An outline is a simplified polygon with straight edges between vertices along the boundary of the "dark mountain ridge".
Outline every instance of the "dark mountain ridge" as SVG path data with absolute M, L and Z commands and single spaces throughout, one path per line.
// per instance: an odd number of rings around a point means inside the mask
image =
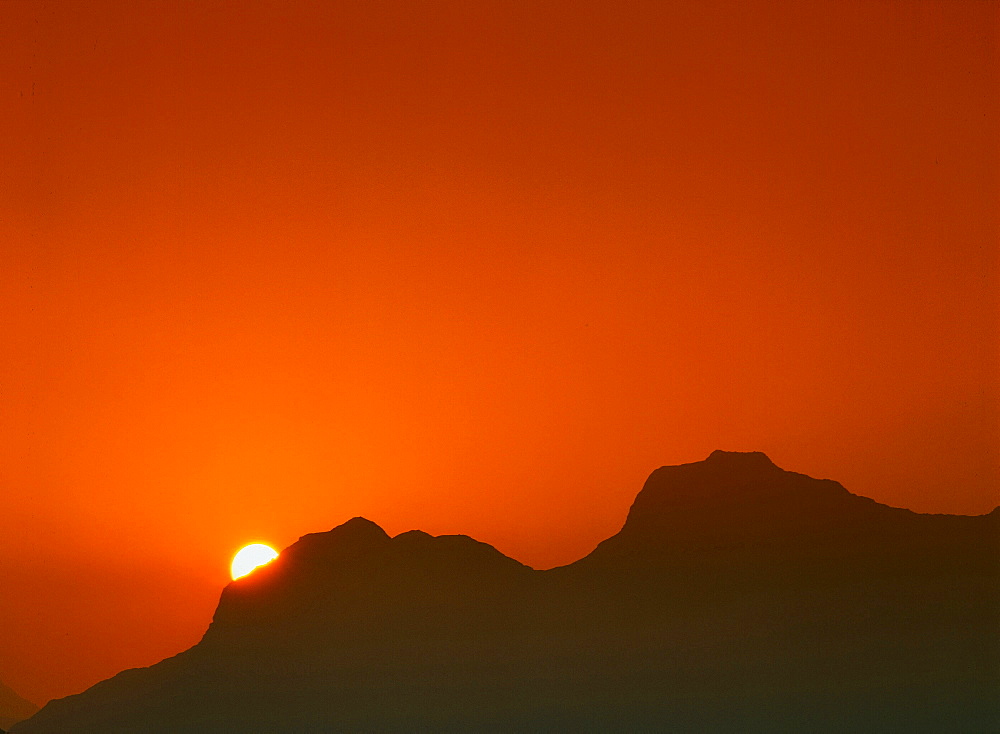
M 1000 511 L 977 517 L 921 515 L 850 494 L 839 484 L 781 470 L 761 453 L 715 452 L 705 461 L 654 470 L 636 499 L 621 531 L 575 564 L 537 572 L 466 536 L 432 536 L 415 530 L 392 537 L 363 517 L 300 539 L 270 564 L 225 587 L 212 623 L 198 646 L 149 668 L 124 672 L 78 695 L 55 701 L 14 729 L 15 734 L 144 732 L 513 731 L 1000 731 L 996 691 L 1000 681 L 998 581 L 1000 577 Z
M 756 562 L 771 570 L 807 565 L 810 573 L 937 573 L 942 571 L 996 573 L 998 560 L 994 554 L 973 552 L 999 546 L 1000 508 L 985 516 L 926 515 L 884 505 L 849 492 L 841 484 L 779 469 L 765 454 L 716 451 L 704 462 L 662 467 L 653 472 L 632 505 L 623 529 L 574 566 L 617 564 L 627 557 L 638 563 L 704 564 L 719 556 L 731 570 Z

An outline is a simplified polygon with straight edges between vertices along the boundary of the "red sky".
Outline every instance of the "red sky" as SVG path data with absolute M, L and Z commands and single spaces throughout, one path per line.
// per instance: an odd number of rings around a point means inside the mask
M 38 703 L 82 689 L 126 667 L 150 664 L 195 642 L 206 627 L 236 548 L 259 539 L 280 547 L 361 514 L 397 532 L 466 533 L 538 568 L 571 562 L 618 529 L 645 477 L 657 466 L 703 459 L 715 448 L 765 451 L 783 468 L 839 480 L 855 493 L 923 512 L 981 514 L 1000 504 L 998 287 L 998 8 L 997 2 L 356 2 L 198 2 L 6 2 L 0 5 L 0 121 L 0 632 L 0 679 Z

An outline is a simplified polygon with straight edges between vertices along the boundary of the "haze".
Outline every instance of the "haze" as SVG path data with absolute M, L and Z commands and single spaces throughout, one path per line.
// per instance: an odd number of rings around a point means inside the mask
M 279 548 L 362 514 L 387 530 L 469 534 L 536 568 L 569 563 L 620 528 L 635 491 L 655 466 L 700 460 L 716 448 L 765 451 L 778 465 L 839 480 L 852 492 L 916 511 L 981 514 L 1000 504 L 998 445 L 998 4 L 985 2 L 589 3 L 104 2 L 3 4 L 1 187 L 0 533 L 0 679 L 36 703 L 80 690 L 125 668 L 153 663 L 196 642 L 208 624 L 235 550 L 259 538 Z

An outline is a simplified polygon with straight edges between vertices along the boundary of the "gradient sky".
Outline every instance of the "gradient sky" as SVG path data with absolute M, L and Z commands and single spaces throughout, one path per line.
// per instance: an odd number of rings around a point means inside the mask
M 618 529 L 643 480 L 656 466 L 704 459 L 713 449 L 764 450 L 783 468 L 839 480 L 853 492 L 917 511 L 980 514 L 1000 504 L 998 243 L 999 239 L 998 2 L 415 2 L 89 2 L 2 2 L 0 228 L 0 678 L 36 703 L 78 691 L 124 668 L 149 664 L 195 643 L 207 625 L 237 547 L 258 540 L 280 547 L 363 514 L 394 534 L 411 528 L 472 535 L 537 568 L 571 562 Z

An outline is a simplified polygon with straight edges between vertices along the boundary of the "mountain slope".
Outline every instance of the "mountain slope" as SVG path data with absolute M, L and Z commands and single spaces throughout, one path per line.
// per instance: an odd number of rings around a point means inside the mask
M 28 718 L 38 710 L 37 706 L 25 700 L 4 684 L 0 683 L 0 729 L 9 729 L 14 723 Z
M 716 452 L 705 461 L 655 470 L 639 494 L 621 531 L 575 564 L 539 573 L 466 536 L 432 537 L 416 530 L 390 538 L 375 524 L 358 517 L 328 532 L 304 536 L 271 564 L 226 587 L 211 625 L 198 646 L 150 668 L 125 672 L 78 695 L 53 702 L 14 729 L 15 734 L 144 732 L 511 731 L 993 731 L 1000 730 L 995 691 L 1000 679 L 997 639 L 1000 513 L 977 517 L 919 515 L 849 494 L 840 484 L 780 470 L 765 455 Z
M 839 483 L 779 469 L 763 453 L 715 452 L 705 461 L 654 470 L 634 502 L 623 529 L 573 566 L 584 567 L 658 564 L 706 571 L 714 565 L 723 570 L 770 574 L 798 570 L 813 575 L 820 573 L 857 581 L 862 577 L 902 574 L 935 575 L 995 574 L 1000 560 L 993 551 L 999 549 L 1000 511 L 983 517 L 924 515 L 883 505 L 867 498 L 851 494 Z

